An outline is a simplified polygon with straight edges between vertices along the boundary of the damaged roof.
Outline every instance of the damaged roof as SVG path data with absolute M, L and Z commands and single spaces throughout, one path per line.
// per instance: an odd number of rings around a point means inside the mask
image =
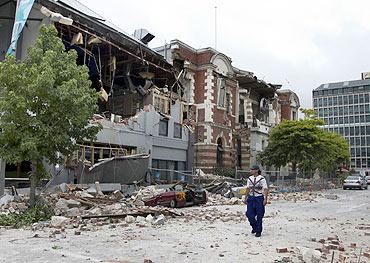
M 139 56 L 143 53 L 148 56 L 142 59 L 153 59 L 157 60 L 157 63 L 168 69 L 172 68 L 172 65 L 165 60 L 162 55 L 150 48 L 141 41 L 126 33 L 120 28 L 115 25 L 83 4 L 76 0 L 37 0 L 38 3 L 50 9 L 54 12 L 58 12 L 67 17 L 71 18 L 76 22 L 92 30 L 99 32 L 101 36 L 115 42 L 120 45 L 130 49 L 130 51 Z
M 239 69 L 235 67 L 233 68 L 236 74 L 237 81 L 239 82 L 239 87 L 242 88 L 254 89 L 257 92 L 262 94 L 269 95 L 274 94 L 275 91 L 281 88 L 281 85 L 277 85 L 271 84 L 259 79 L 251 72 Z

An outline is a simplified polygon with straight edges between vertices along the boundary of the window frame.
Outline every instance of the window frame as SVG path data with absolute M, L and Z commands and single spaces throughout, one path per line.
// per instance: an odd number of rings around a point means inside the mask
M 168 119 L 163 118 L 163 120 L 162 118 L 159 122 L 159 128 L 158 132 L 159 136 L 160 136 L 168 137 Z M 163 124 L 166 123 L 166 133 L 162 133 L 164 132 L 161 133 L 161 123 Z
M 174 124 L 173 137 L 178 139 L 182 139 L 182 125 L 180 123 L 176 123 L 176 121 Z M 179 132 L 179 134 L 175 132 L 178 130 Z

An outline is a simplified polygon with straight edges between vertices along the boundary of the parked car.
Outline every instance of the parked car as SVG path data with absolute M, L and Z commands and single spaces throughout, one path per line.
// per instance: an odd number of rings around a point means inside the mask
M 368 176 L 365 176 L 366 181 L 369 186 L 370 184 L 370 175 L 366 175 Z
M 196 190 L 190 189 L 185 189 L 181 191 L 174 190 L 165 192 L 157 195 L 149 199 L 144 201 L 145 205 L 150 206 L 156 206 L 158 205 L 176 208 L 201 204 L 205 204 L 207 201 L 206 191 L 203 189 Z
M 367 189 L 368 188 L 366 178 L 358 174 L 353 174 L 355 175 L 351 175 L 346 178 L 343 183 L 343 188 L 344 190 L 349 189 L 353 189 L 357 188 L 361 190 L 363 189 Z

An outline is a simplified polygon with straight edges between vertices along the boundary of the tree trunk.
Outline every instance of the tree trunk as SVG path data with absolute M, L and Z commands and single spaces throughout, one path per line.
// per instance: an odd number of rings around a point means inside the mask
M 296 162 L 292 162 L 292 172 L 295 173 L 296 173 L 297 169 L 297 166 Z
M 0 198 L 3 194 L 4 196 L 5 188 L 5 172 L 6 164 L 5 160 L 1 159 L 0 160 Z
M 36 196 L 37 178 L 37 162 L 32 162 L 31 165 L 30 183 L 30 206 L 33 207 L 35 206 L 36 202 Z

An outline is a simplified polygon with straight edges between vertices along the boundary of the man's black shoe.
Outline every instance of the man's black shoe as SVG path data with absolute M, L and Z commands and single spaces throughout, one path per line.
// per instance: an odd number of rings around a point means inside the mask
M 257 233 L 256 232 L 255 237 L 261 237 L 261 233 Z
M 254 234 L 257 232 L 254 230 L 252 230 L 251 233 Z

